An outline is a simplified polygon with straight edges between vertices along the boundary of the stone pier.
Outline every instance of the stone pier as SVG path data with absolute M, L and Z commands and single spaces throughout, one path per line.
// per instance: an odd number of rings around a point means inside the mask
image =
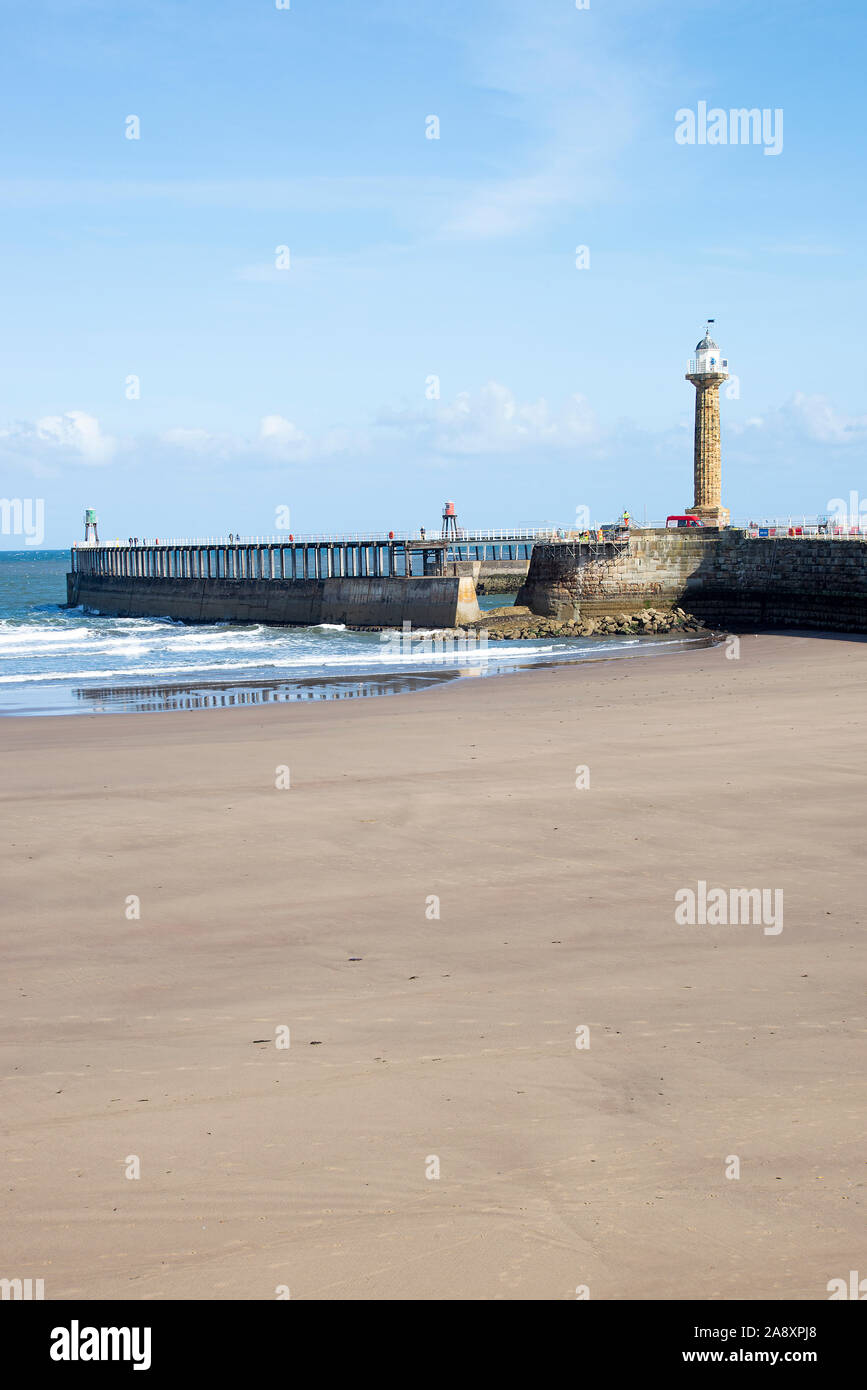
M 713 627 L 770 628 L 791 627 L 867 633 L 867 542 L 860 540 L 785 538 L 751 538 L 739 530 L 700 530 L 648 529 L 632 534 L 627 541 L 600 547 L 573 542 L 535 546 L 528 577 L 516 600 L 537 614 L 567 620 L 638 614 L 650 607 L 664 610 L 680 607 Z

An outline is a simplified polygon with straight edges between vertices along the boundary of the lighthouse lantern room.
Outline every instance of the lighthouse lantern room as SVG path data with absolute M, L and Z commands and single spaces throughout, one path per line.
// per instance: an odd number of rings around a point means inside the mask
M 728 360 L 721 355 L 719 347 L 710 334 L 715 320 L 709 319 L 707 325 L 704 336 L 695 347 L 695 357 L 690 359 L 688 376 L 717 376 L 728 378 Z

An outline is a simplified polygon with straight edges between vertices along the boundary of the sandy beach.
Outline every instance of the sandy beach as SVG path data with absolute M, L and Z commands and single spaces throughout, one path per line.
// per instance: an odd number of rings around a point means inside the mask
M 296 1299 L 574 1299 L 580 1286 L 594 1299 L 827 1299 L 827 1281 L 864 1267 L 865 846 L 866 644 L 857 639 L 745 635 L 736 661 L 722 647 L 656 658 L 544 669 L 379 699 L 206 712 L 0 720 L 5 851 L 3 1011 L 4 1277 L 44 1278 L 46 1299 L 272 1299 L 284 1288 Z M 676 923 L 675 894 L 699 884 L 783 890 L 784 929 Z

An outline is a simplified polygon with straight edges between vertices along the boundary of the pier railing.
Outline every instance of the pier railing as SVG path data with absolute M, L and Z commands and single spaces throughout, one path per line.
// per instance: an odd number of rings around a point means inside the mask
M 79 542 L 72 550 L 72 571 L 120 577 L 262 579 L 443 575 L 447 563 L 472 561 L 528 564 L 535 544 L 569 538 L 569 531 L 548 526 L 535 528 L 461 529 L 450 537 L 417 533 L 355 533 L 344 535 L 283 534 L 275 537 L 230 537 L 141 539 L 136 537 L 109 545 Z
M 221 536 L 204 536 L 168 537 L 147 539 L 132 538 L 114 543 L 121 546 L 146 545 L 169 547 L 206 547 L 234 545 L 349 544 L 386 544 L 393 541 L 420 546 L 448 546 L 456 540 L 463 543 L 526 541 L 553 539 L 566 533 L 563 529 L 549 525 L 542 527 L 525 527 L 486 529 L 458 528 L 457 532 L 443 538 L 438 528 L 410 531 L 334 533 L 319 533 L 283 532 L 276 534 L 260 536 L 231 533 Z
M 832 516 L 827 518 L 801 517 L 756 521 L 738 521 L 735 527 L 751 538 L 779 538 L 843 540 L 867 540 L 867 521 L 849 522 Z
M 239 543 L 231 542 L 155 543 L 75 546 L 71 552 L 71 570 L 80 574 L 127 578 L 161 579 L 294 580 L 342 577 L 414 577 L 443 575 L 447 551 L 444 543 L 416 544 L 379 537 L 374 540 L 266 542 Z
M 750 538 L 780 538 L 846 540 L 867 540 L 867 518 L 859 522 L 842 520 L 836 517 L 801 516 L 756 520 L 741 518 L 732 519 L 727 530 L 740 531 Z M 633 522 L 631 530 L 665 530 L 667 525 L 664 520 L 647 520 L 639 525 Z M 690 535 L 700 534 L 700 531 L 683 530 Z

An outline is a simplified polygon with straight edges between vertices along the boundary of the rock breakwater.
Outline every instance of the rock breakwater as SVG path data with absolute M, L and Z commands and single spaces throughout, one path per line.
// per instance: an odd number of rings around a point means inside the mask
M 502 640 L 625 635 L 640 636 L 663 635 L 671 632 L 696 633 L 704 630 L 704 625 L 695 617 L 679 608 L 668 610 L 648 608 L 639 613 L 628 613 L 569 621 L 534 614 L 529 607 L 516 607 L 489 610 L 477 621 L 460 630 L 468 632 L 487 630 L 488 640 Z

